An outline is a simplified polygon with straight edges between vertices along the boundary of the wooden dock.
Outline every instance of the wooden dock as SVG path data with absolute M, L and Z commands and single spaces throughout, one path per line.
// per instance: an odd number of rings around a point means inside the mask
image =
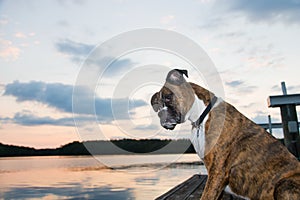
M 164 194 L 155 199 L 158 200 L 199 200 L 201 196 L 204 189 L 207 178 L 207 175 L 204 175 L 196 174 L 187 180 L 173 188 Z M 223 192 L 221 200 L 242 200 L 244 199 L 229 194 L 225 192 Z

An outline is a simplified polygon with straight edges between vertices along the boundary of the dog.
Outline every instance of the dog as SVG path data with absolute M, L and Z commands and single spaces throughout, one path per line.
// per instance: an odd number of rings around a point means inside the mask
M 188 77 L 188 70 L 173 69 L 167 75 L 165 84 L 160 91 L 155 93 L 151 99 L 151 104 L 155 112 L 157 112 L 160 119 L 161 126 L 169 130 L 173 130 L 177 124 L 181 124 L 188 120 L 192 122 L 192 130 L 191 141 L 198 155 L 203 161 L 208 173 L 208 178 L 203 192 L 201 198 L 203 200 L 217 200 L 222 196 L 222 192 L 226 189 L 236 195 L 245 199 L 259 200 L 281 200 L 285 199 L 294 200 L 300 200 L 300 162 L 277 140 L 261 127 L 253 122 L 242 114 L 232 105 L 217 97 L 211 92 L 195 83 L 187 82 L 184 76 Z

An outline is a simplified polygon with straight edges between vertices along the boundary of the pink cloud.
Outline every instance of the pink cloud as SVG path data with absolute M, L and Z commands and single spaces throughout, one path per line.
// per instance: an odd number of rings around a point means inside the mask
M 175 16 L 173 15 L 169 15 L 162 17 L 160 21 L 162 24 L 168 24 L 175 19 Z
M 27 37 L 24 33 L 20 32 L 17 33 L 16 32 L 14 36 L 17 38 L 26 38 Z
M 19 57 L 21 50 L 18 48 L 14 46 L 13 45 L 11 41 L 7 40 L 0 39 L 0 57 L 8 61 L 11 60 L 15 60 Z

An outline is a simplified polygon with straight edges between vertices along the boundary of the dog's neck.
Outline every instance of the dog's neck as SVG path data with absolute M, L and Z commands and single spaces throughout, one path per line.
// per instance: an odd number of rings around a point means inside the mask
M 191 108 L 187 114 L 186 117 L 186 121 L 187 119 L 193 123 L 195 123 L 198 119 L 199 117 L 205 109 L 206 107 L 203 100 L 199 99 L 197 95 L 195 95 L 195 98 L 193 104 Z

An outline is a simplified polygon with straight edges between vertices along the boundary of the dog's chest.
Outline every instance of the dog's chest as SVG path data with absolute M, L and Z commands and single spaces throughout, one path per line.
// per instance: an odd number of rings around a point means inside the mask
M 195 150 L 199 157 L 203 160 L 205 153 L 205 123 L 207 120 L 207 116 L 206 118 L 200 126 L 196 128 L 196 127 L 192 129 L 191 134 L 191 141 L 193 145 Z
M 201 124 L 197 127 L 195 127 L 193 126 L 190 139 L 193 145 L 195 150 L 200 158 L 202 159 L 204 158 L 205 144 L 205 124 L 208 118 L 208 116 L 206 116 Z M 196 123 L 196 122 L 201 114 L 205 109 L 206 106 L 205 105 L 203 101 L 201 100 L 195 95 L 195 100 L 190 110 L 189 111 L 186 116 L 192 123 L 192 124 Z

